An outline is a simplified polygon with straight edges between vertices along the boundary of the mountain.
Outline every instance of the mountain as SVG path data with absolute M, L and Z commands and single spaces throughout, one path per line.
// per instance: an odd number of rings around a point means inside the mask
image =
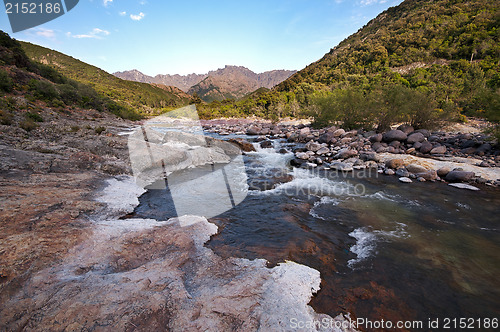
M 113 75 L 123 79 L 140 82 L 149 83 L 154 83 L 174 86 L 192 95 L 196 94 L 205 101 L 209 102 L 214 100 L 233 99 L 238 99 L 261 87 L 271 88 L 289 77 L 297 71 L 279 70 L 275 70 L 257 74 L 247 68 L 240 66 L 226 66 L 224 68 L 212 71 L 206 74 L 172 75 L 157 75 L 153 77 L 146 75 L 135 69 L 128 71 L 114 73 Z
M 114 101 L 118 104 L 138 111 L 145 114 L 156 114 L 160 113 L 164 110 L 186 105 L 192 101 L 192 97 L 177 88 L 173 87 L 168 88 L 150 85 L 151 84 L 123 80 L 100 69 L 69 56 L 53 50 L 26 42 L 20 42 L 23 49 L 29 58 L 34 61 L 44 64 L 56 70 L 69 78 L 81 83 L 91 86 L 100 94 Z
M 405 0 L 399 5 L 388 9 L 369 22 L 356 33 L 347 38 L 320 59 L 276 86 L 270 94 L 259 96 L 258 104 L 236 105 L 239 111 L 243 108 L 245 113 L 253 113 L 255 108 L 265 107 L 264 114 L 280 112 L 281 116 L 293 115 L 300 109 L 300 114 L 322 119 L 325 125 L 335 121 L 352 121 L 353 126 L 386 124 L 398 122 L 409 122 L 421 126 L 443 119 L 461 119 L 463 115 L 484 116 L 500 120 L 498 108 L 500 83 L 500 8 L 498 1 L 482 0 Z M 415 105 L 408 105 L 408 100 L 415 100 Z M 358 119 L 347 119 L 351 115 Z M 354 103 L 359 101 L 358 106 L 354 108 Z

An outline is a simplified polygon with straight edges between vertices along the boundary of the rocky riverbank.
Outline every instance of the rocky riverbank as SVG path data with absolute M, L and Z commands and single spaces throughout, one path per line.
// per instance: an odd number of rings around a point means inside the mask
M 280 138 L 297 145 L 293 150 L 295 157 L 291 162 L 294 167 L 329 169 L 345 172 L 364 169 L 375 169 L 380 173 L 399 176 L 401 182 L 424 181 L 464 182 L 473 184 L 500 185 L 500 153 L 497 142 L 487 135 L 479 132 L 469 133 L 432 132 L 424 129 L 417 130 L 407 125 L 402 125 L 397 128 L 383 133 L 369 132 L 358 130 L 347 131 L 337 127 L 314 129 L 307 125 L 259 123 L 207 121 L 205 125 L 206 130 L 222 135 L 241 134 L 255 136 L 263 148 L 272 146 L 270 140 Z M 472 189 L 472 186 L 459 185 L 466 188 Z M 243 142 L 239 141 L 239 145 L 244 147 Z
M 38 114 L 44 119 L 28 131 L 16 125 L 2 125 L 0 137 L 1 180 L 0 221 L 0 329 L 5 330 L 208 330 L 290 330 L 290 320 L 308 323 L 328 319 L 331 327 L 347 320 L 343 315 L 333 318 L 316 312 L 307 304 L 320 285 L 319 271 L 291 262 L 285 262 L 273 268 L 267 268 L 265 260 L 222 259 L 203 245 L 218 229 L 202 217 L 190 216 L 162 221 L 147 219 L 119 219 L 138 204 L 138 197 L 144 190 L 133 182 L 127 147 L 127 136 L 122 133 L 138 125 L 103 113 L 80 110 L 68 113 L 46 109 Z M 22 121 L 24 114 L 19 114 L 14 123 Z

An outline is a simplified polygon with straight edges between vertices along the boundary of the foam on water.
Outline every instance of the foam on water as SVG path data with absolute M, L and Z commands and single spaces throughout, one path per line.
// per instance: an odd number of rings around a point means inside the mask
M 319 215 L 316 211 L 316 209 L 322 205 L 324 205 L 335 206 L 339 204 L 341 200 L 339 198 L 335 198 L 327 196 L 323 196 L 320 200 L 315 202 L 309 213 L 312 217 L 323 220 L 327 220 L 326 219 Z

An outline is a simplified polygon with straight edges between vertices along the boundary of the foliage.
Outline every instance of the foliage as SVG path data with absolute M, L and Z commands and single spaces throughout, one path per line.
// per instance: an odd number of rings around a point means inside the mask
M 27 119 L 29 119 L 36 122 L 43 122 L 44 120 L 42 116 L 37 113 L 35 113 L 27 112 L 25 115 Z
M 11 78 L 8 73 L 4 70 L 0 69 L 0 90 L 2 90 L 6 92 L 8 92 L 12 91 L 13 87 L 13 82 Z
M 19 126 L 26 131 L 29 132 L 37 128 L 38 126 L 34 121 L 30 119 L 26 119 L 26 120 L 20 122 Z
M 11 125 L 13 120 L 13 115 L 9 112 L 5 110 L 0 110 L 0 124 L 5 125 Z
M 95 133 L 99 135 L 103 132 L 106 131 L 106 128 L 101 126 L 99 127 L 98 127 L 94 129 Z

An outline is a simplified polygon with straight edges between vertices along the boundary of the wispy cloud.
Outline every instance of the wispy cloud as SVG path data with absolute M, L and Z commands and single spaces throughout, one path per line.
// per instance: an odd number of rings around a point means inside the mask
M 388 1 L 386 0 L 362 0 L 360 1 L 361 5 L 366 6 L 376 4 L 382 4 Z
M 55 37 L 55 33 L 54 30 L 46 29 L 42 28 L 38 28 L 38 29 L 35 33 L 36 35 L 41 36 L 47 38 L 53 38 Z
M 91 39 L 101 39 L 105 36 L 107 36 L 111 33 L 109 31 L 97 28 L 94 28 L 92 31 L 87 34 L 83 34 L 73 35 L 69 31 L 66 35 L 69 37 L 80 39 L 90 38 Z
M 103 5 L 106 7 L 114 1 L 112 0 L 103 0 Z
M 119 12 L 120 17 L 121 16 L 125 16 L 127 14 L 126 11 L 121 11 L 123 12 Z
M 146 15 L 142 12 L 141 12 L 137 15 L 132 14 L 131 13 L 130 18 L 135 21 L 139 21 L 143 19 L 145 16 Z

